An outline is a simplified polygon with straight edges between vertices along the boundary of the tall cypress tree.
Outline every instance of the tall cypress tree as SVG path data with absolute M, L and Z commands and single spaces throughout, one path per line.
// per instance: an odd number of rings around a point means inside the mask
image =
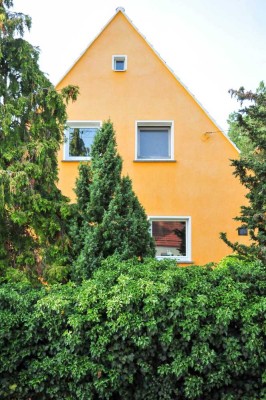
M 117 147 L 113 125 L 110 120 L 103 123 L 102 127 L 97 131 L 91 151 L 91 160 L 90 165 L 81 165 L 79 169 L 79 176 L 76 182 L 76 187 L 77 203 L 74 209 L 74 216 L 71 222 L 70 233 L 72 240 L 73 274 L 73 279 L 78 280 L 90 277 L 93 270 L 99 267 L 100 263 L 104 256 L 102 251 L 103 247 L 102 223 L 105 212 L 107 212 L 110 202 L 113 197 L 117 187 L 120 183 L 122 166 L 122 160 L 117 151 Z
M 92 221 L 97 224 L 102 222 L 104 213 L 108 208 L 117 186 L 120 182 L 121 178 L 122 160 L 117 151 L 117 147 L 113 125 L 110 120 L 105 122 L 95 137 L 91 152 L 91 167 L 92 183 L 90 187 L 90 213 Z
M 102 260 L 111 255 L 116 254 L 122 259 L 126 259 L 136 256 L 141 259 L 146 256 L 155 256 L 154 243 L 149 234 L 149 224 L 144 210 L 133 191 L 131 181 L 128 177 L 121 178 L 122 162 L 121 158 L 117 152 L 117 148 L 113 126 L 108 120 L 97 133 L 92 148 L 92 156 L 90 166 L 81 166 L 76 188 L 77 200 L 77 210 L 80 218 L 78 223 L 74 223 L 75 228 L 71 229 L 73 246 L 78 240 L 79 246 L 79 251 L 75 253 L 76 258 L 73 269 L 73 278 L 78 281 L 90 277 L 93 271 L 100 266 Z M 84 179 L 84 170 L 91 181 L 87 190 L 86 188 L 86 179 Z
M 247 195 L 248 205 L 242 206 L 240 216 L 234 218 L 240 222 L 240 226 L 247 228 L 251 241 L 250 245 L 245 245 L 231 242 L 225 233 L 221 234 L 222 239 L 236 252 L 240 255 L 248 259 L 257 258 L 266 263 L 266 88 L 263 82 L 261 82 L 256 92 L 246 91 L 243 87 L 236 91 L 232 89 L 231 94 L 236 97 L 241 104 L 248 102 L 248 106 L 241 108 L 234 119 L 234 124 L 235 132 L 239 132 L 245 143 L 248 143 L 241 154 L 239 159 L 231 161 L 235 169 L 234 173 L 247 190 Z
M 137 256 L 141 261 L 145 256 L 149 256 L 153 257 L 155 255 L 153 238 L 151 236 L 149 232 L 150 224 L 144 209 L 132 189 L 132 183 L 129 177 L 127 176 L 122 178 L 121 183 L 117 188 L 115 194 L 110 203 L 107 211 L 104 215 L 102 226 L 103 236 L 104 241 L 103 246 L 103 256 L 105 257 L 111 254 L 115 254 L 119 255 L 121 259 L 128 259 Z
M 63 254 L 61 250 L 65 245 L 65 216 L 68 212 L 67 200 L 55 186 L 58 178 L 57 155 L 62 138 L 66 119 L 66 112 L 65 101 L 77 98 L 77 88 L 70 86 L 58 93 L 40 69 L 38 64 L 39 50 L 23 39 L 24 30 L 30 29 L 31 23 L 30 17 L 10 10 L 13 5 L 12 0 L 0 0 L 0 158 L 0 264 L 3 268 L 10 266 L 26 270 L 33 274 L 39 273 L 47 266 L 59 260 Z
M 71 213 L 72 217 L 70 218 L 69 227 L 69 235 L 71 240 L 71 244 L 69 248 L 69 255 L 72 262 L 76 260 L 81 252 L 83 248 L 85 238 L 90 228 L 90 223 L 91 219 L 90 215 L 88 211 L 90 202 L 90 188 L 92 183 L 90 166 L 82 162 L 79 166 L 79 172 L 78 177 L 76 181 L 76 186 L 74 190 L 75 191 L 77 200 L 76 203 L 71 204 Z

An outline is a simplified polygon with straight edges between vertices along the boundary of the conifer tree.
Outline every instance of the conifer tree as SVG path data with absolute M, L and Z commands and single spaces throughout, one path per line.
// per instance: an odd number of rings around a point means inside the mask
M 231 242 L 225 233 L 221 234 L 222 239 L 236 252 L 240 255 L 248 259 L 257 258 L 266 263 L 266 88 L 263 82 L 261 82 L 256 92 L 246 91 L 243 87 L 236 91 L 232 89 L 231 94 L 236 97 L 240 103 L 248 102 L 248 106 L 240 109 L 235 120 L 235 124 L 237 124 L 237 129 L 248 145 L 237 160 L 233 160 L 231 164 L 235 167 L 234 175 L 238 177 L 241 183 L 247 190 L 247 196 L 248 204 L 241 207 L 241 214 L 235 219 L 241 223 L 241 227 L 247 228 L 251 241 L 250 245 L 245 245 Z
M 23 39 L 24 31 L 31 28 L 31 17 L 11 11 L 13 0 L 0 0 L 0 158 L 0 265 L 4 268 L 10 266 L 28 271 L 33 274 L 40 273 L 44 267 L 55 262 L 63 263 L 63 251 L 65 244 L 65 217 L 68 212 L 67 200 L 56 187 L 57 177 L 57 153 L 62 140 L 66 117 L 65 101 L 77 98 L 77 88 L 71 85 L 63 90 L 61 94 L 57 92 L 38 65 L 39 50 Z
M 140 261 L 146 256 L 154 257 L 154 242 L 149 232 L 150 224 L 145 213 L 144 209 L 133 191 L 130 178 L 127 176 L 122 178 L 121 183 L 117 188 L 115 194 L 110 203 L 107 211 L 104 215 L 102 226 L 104 243 L 103 244 L 103 256 L 105 257 L 110 254 L 115 254 L 119 255 L 121 259 L 126 260 L 138 255 Z
M 146 256 L 155 256 L 154 243 L 149 234 L 149 224 L 144 210 L 133 191 L 131 181 L 128 177 L 121 178 L 122 162 L 121 158 L 117 152 L 117 148 L 113 126 L 108 120 L 97 133 L 92 148 L 92 156 L 90 166 L 81 166 L 76 188 L 77 200 L 77 210 L 81 218 L 72 230 L 72 244 L 79 242 L 79 251 L 74 254 L 75 259 L 73 270 L 73 278 L 78 281 L 90 277 L 93 271 L 100 266 L 102 260 L 111 255 L 115 254 L 121 259 L 127 259 L 136 256 L 141 259 Z M 85 185 L 87 178 L 84 179 L 84 174 L 91 180 L 88 190 Z
M 70 258 L 72 262 L 77 259 L 78 255 L 80 254 L 83 247 L 83 243 L 84 239 L 90 228 L 90 216 L 88 212 L 88 207 L 90 203 L 90 189 L 92 181 L 91 180 L 91 173 L 90 166 L 82 162 L 79 166 L 79 174 L 76 183 L 75 191 L 77 200 L 76 203 L 71 204 L 71 211 L 72 216 L 69 223 L 69 235 L 71 239 L 71 244 L 69 248 L 69 252 Z
M 89 210 L 92 222 L 100 224 L 102 222 L 104 213 L 108 208 L 117 186 L 120 182 L 121 178 L 122 160 L 117 151 L 117 147 L 113 125 L 110 120 L 105 122 L 95 137 L 91 152 L 91 167 L 92 183 L 90 187 L 90 208 Z

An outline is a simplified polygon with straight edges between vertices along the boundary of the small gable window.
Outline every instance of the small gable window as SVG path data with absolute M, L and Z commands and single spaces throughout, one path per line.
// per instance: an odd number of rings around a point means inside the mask
M 112 68 L 113 70 L 118 72 L 122 72 L 127 70 L 127 56 L 123 55 L 113 55 L 112 60 Z

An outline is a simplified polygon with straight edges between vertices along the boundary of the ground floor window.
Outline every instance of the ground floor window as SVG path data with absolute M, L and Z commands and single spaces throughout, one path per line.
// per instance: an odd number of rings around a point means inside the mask
M 191 221 L 190 217 L 150 217 L 151 225 L 151 233 L 154 238 L 156 247 L 156 258 L 174 258 L 181 261 L 191 261 Z

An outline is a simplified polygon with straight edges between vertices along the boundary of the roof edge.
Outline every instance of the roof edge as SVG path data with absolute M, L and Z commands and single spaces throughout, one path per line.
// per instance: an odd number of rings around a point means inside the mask
M 212 117 L 208 111 L 196 97 L 190 90 L 176 74 L 173 70 L 161 56 L 154 47 L 147 39 L 139 30 L 125 12 L 123 12 L 124 16 L 126 17 L 129 22 L 135 29 L 145 41 L 151 49 L 157 56 L 166 67 L 169 71 L 174 77 L 185 89 L 194 100 L 204 112 L 208 117 L 213 124 L 217 127 L 219 132 L 228 140 L 238 153 L 240 153 L 240 151 L 237 147 L 223 130 L 213 117 Z
M 92 45 L 98 38 L 107 27 L 112 21 L 119 12 L 121 12 L 126 17 L 129 22 L 133 25 L 125 13 L 125 9 L 122 7 L 117 7 L 116 10 L 115 14 L 111 17 L 99 32 L 95 37 L 87 46 L 84 51 L 82 51 L 78 57 L 77 57 L 73 63 L 66 71 L 59 80 L 56 84 L 55 87 L 57 87 L 68 73 L 69 73 L 80 59 Z

